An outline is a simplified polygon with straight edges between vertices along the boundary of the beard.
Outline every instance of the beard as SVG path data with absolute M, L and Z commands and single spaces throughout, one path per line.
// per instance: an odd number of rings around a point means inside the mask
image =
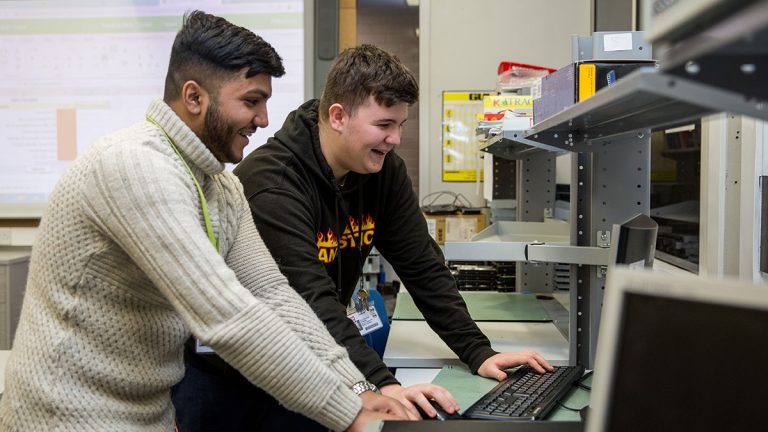
M 234 154 L 229 146 L 234 137 L 237 133 L 237 128 L 228 122 L 216 103 L 212 100 L 205 115 L 204 124 L 204 129 L 200 138 L 216 158 L 221 162 L 238 163 L 240 158 Z

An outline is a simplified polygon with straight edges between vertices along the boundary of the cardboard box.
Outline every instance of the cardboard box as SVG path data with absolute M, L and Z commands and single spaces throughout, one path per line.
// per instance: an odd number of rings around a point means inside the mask
M 437 243 L 442 245 L 447 241 L 470 241 L 473 236 L 478 233 L 486 227 L 488 223 L 487 213 L 482 213 L 478 214 L 444 214 L 436 215 L 424 214 L 430 235 L 434 238 Z
M 587 99 L 603 88 L 614 85 L 616 81 L 628 75 L 635 70 L 642 67 L 651 67 L 655 65 L 654 61 L 616 62 L 588 61 L 590 62 L 572 63 L 541 79 L 540 88 L 535 92 L 533 104 L 533 123 L 538 123 L 564 110 L 577 102 Z

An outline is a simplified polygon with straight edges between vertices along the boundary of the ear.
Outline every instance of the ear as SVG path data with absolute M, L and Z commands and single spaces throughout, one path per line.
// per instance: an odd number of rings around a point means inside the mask
M 332 129 L 338 132 L 342 132 L 347 120 L 347 114 L 343 106 L 338 103 L 334 103 L 328 108 L 329 118 L 329 124 Z
M 181 94 L 182 104 L 190 114 L 197 116 L 204 112 L 205 107 L 207 107 L 209 96 L 208 92 L 194 80 L 189 80 L 184 83 Z

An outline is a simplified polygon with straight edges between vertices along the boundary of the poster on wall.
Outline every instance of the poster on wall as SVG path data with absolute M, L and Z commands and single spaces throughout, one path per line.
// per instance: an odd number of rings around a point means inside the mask
M 481 142 L 476 138 L 476 131 L 478 115 L 482 115 L 484 109 L 483 98 L 491 94 L 490 92 L 474 91 L 444 91 L 442 95 L 442 106 L 443 110 L 442 125 L 442 181 L 449 182 L 474 182 L 482 178 L 482 161 L 480 157 Z

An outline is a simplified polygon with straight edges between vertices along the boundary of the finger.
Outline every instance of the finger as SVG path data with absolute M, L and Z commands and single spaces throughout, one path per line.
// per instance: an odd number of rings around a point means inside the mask
M 535 361 L 540 367 L 546 371 L 550 371 L 553 370 L 552 366 L 542 357 L 538 354 L 538 353 L 535 352 L 531 353 L 531 359 Z
M 503 370 L 500 369 L 497 363 L 494 362 L 488 365 L 489 366 L 485 371 L 484 376 L 495 379 L 500 381 L 506 378 L 506 375 Z
M 451 413 L 458 411 L 460 407 L 458 403 L 450 391 L 443 387 L 433 385 L 432 394 L 432 399 L 438 402 L 443 409 Z
M 398 416 L 404 419 L 412 419 L 404 405 L 396 400 L 393 400 L 389 405 L 390 409 L 387 411 Z
M 406 399 L 403 403 L 403 405 L 406 409 L 408 415 L 408 419 L 411 420 L 417 420 L 421 419 L 421 416 L 416 407 L 412 402 Z
M 410 408 L 406 410 L 407 418 L 407 420 L 419 420 L 422 418 L 418 411 L 414 408 L 416 407 L 410 407 Z
M 539 373 L 542 374 L 546 372 L 544 368 L 538 363 L 534 357 L 530 357 L 527 363 L 529 366 Z
M 418 396 L 422 396 L 427 399 L 435 399 L 442 394 L 444 395 L 447 391 L 446 389 L 437 385 L 431 384 L 420 384 L 409 387 L 414 393 L 414 397 Z
M 415 404 L 417 404 L 427 417 L 425 418 L 430 418 L 434 417 L 437 413 L 434 408 L 426 397 L 421 393 L 415 393 L 411 395 L 411 401 Z M 418 416 L 421 418 L 421 415 Z
M 507 374 L 503 371 L 498 369 L 493 372 L 493 374 L 495 379 L 499 381 L 502 381 L 506 379 L 507 378 Z
M 432 384 L 418 384 L 408 387 L 408 396 L 411 401 L 418 404 L 421 409 L 428 415 L 433 416 L 437 413 L 432 409 L 434 408 L 430 399 L 436 401 L 447 413 L 455 413 L 460 407 L 448 390 L 440 386 Z
M 538 363 L 547 370 L 549 371 L 553 371 L 554 367 L 545 359 L 538 353 L 535 353 L 534 356 Z
M 449 392 L 441 392 L 437 394 L 433 398 L 445 411 L 452 414 L 459 411 L 460 407 L 458 403 Z

